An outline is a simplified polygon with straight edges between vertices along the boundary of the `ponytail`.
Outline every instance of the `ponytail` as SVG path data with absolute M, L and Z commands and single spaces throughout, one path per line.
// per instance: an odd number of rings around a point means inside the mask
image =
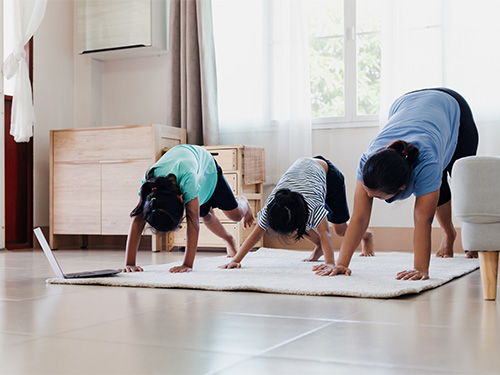
M 411 167 L 418 157 L 420 151 L 416 147 L 409 143 L 402 140 L 398 140 L 391 143 L 386 149 L 393 149 L 399 153 L 406 161 L 409 165 Z
M 182 220 L 184 213 L 184 205 L 180 198 L 181 192 L 177 184 L 167 177 L 154 177 L 154 167 L 147 172 L 145 177 L 145 181 L 142 185 L 139 192 L 140 200 L 138 204 L 132 211 L 130 215 L 131 217 L 143 214 L 144 218 L 153 229 L 160 232 L 169 232 L 177 228 Z
M 368 158 L 363 167 L 362 174 L 363 184 L 371 190 L 380 191 L 389 195 L 395 195 L 408 181 L 412 165 L 416 162 L 420 151 L 413 145 L 407 142 L 400 140 L 392 142 L 387 148 L 378 151 Z
M 274 196 L 268 207 L 269 227 L 275 232 L 280 235 L 286 236 L 295 232 L 294 239 L 296 241 L 300 240 L 306 233 L 306 225 L 309 215 L 308 206 L 302 194 L 284 188 L 277 191 Z

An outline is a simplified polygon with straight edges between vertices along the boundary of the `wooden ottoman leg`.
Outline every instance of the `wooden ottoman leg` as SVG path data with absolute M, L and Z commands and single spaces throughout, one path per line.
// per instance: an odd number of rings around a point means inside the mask
M 482 285 L 483 295 L 485 300 L 495 300 L 497 292 L 497 282 L 498 268 L 499 252 L 479 252 L 480 270 Z

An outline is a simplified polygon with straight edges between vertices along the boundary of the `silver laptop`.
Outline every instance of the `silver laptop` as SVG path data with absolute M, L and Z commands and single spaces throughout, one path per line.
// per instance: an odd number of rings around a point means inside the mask
M 58 278 L 63 278 L 68 279 L 79 278 L 102 277 L 111 276 L 120 273 L 120 271 L 116 269 L 108 269 L 92 271 L 88 271 L 73 273 L 69 273 L 65 274 L 62 270 L 57 261 L 44 235 L 40 228 L 35 228 L 34 232 L 49 262 L 54 271 Z

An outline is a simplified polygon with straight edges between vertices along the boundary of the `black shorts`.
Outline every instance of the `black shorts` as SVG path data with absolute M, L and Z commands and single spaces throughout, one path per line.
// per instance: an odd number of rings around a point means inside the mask
M 470 107 L 464 98 L 459 94 L 453 90 L 446 88 L 431 88 L 433 89 L 416 90 L 419 91 L 432 90 L 441 91 L 450 95 L 458 102 L 460 110 L 460 119 L 458 140 L 456 148 L 451 160 L 443 172 L 438 206 L 445 204 L 451 200 L 451 191 L 448 182 L 448 175 L 451 175 L 453 166 L 456 160 L 468 156 L 476 155 L 479 141 L 479 135 Z
M 214 191 L 212 195 L 208 201 L 200 206 L 200 217 L 206 216 L 209 212 L 211 208 L 219 208 L 224 211 L 227 211 L 235 209 L 238 207 L 238 203 L 229 185 L 223 175 L 222 169 L 221 168 L 214 159 L 217 169 L 218 174 L 217 183 Z
M 341 224 L 347 222 L 350 217 L 346 198 L 345 189 L 344 176 L 330 161 L 321 156 L 315 156 L 314 158 L 323 160 L 328 164 L 327 181 L 327 191 L 325 203 L 325 207 L 328 211 L 327 220 L 332 223 L 337 224 Z

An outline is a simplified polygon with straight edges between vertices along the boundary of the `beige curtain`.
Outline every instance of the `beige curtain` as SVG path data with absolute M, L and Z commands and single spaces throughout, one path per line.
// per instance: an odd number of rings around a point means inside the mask
M 171 79 L 169 107 L 170 119 L 170 125 L 179 126 L 187 130 L 187 142 L 191 144 L 206 145 L 219 145 L 219 132 L 217 106 L 217 88 L 214 43 L 212 21 L 211 0 L 171 0 L 169 52 L 168 61 Z

